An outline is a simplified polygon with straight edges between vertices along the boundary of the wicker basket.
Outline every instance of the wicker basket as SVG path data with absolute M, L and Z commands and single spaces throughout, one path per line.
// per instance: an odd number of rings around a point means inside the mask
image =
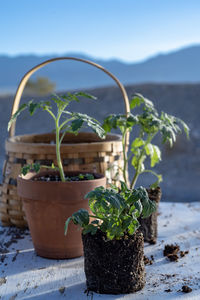
M 44 134 L 35 134 L 19 136 L 15 136 L 15 123 L 13 123 L 10 132 L 10 136 L 6 141 L 6 159 L 4 163 L 3 174 L 3 182 L 1 187 L 0 210 L 0 216 L 3 226 L 9 226 L 14 225 L 19 227 L 23 227 L 27 226 L 21 200 L 17 194 L 16 180 L 23 165 L 35 162 L 39 162 L 46 165 L 50 165 L 56 162 L 55 139 L 55 135 L 50 133 Z M 64 170 L 74 170 L 91 171 L 106 174 L 108 181 L 118 184 L 115 180 L 115 172 L 117 167 L 123 167 L 122 146 L 121 137 L 118 135 L 108 135 L 105 140 L 101 140 L 93 133 L 79 133 L 77 136 L 67 133 L 61 146 L 61 154 L 64 166 Z M 12 115 L 17 111 L 24 88 L 30 76 L 36 71 L 47 64 L 59 60 L 74 60 L 86 63 L 98 68 L 107 74 L 116 82 L 122 93 L 125 105 L 127 115 L 130 111 L 128 97 L 124 88 L 117 78 L 101 66 L 89 61 L 77 58 L 69 57 L 60 57 L 46 61 L 35 67 L 25 74 L 21 81 L 17 90 L 13 104 Z M 129 137 L 126 140 L 127 146 Z

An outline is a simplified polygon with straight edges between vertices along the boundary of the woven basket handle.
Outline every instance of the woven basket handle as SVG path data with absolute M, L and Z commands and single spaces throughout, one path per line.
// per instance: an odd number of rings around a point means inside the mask
M 43 62 L 41 64 L 37 65 L 27 72 L 23 77 L 17 89 L 12 108 L 11 117 L 18 110 L 20 101 L 23 92 L 26 84 L 31 75 L 41 68 L 50 63 L 55 61 L 62 60 L 73 60 L 82 62 L 93 66 L 101 70 L 112 78 L 117 84 L 121 91 L 124 100 L 126 112 L 127 116 L 130 111 L 129 99 L 128 98 L 125 88 L 115 76 L 100 65 L 90 61 L 78 58 L 72 57 L 60 57 L 56 58 L 53 58 Z M 9 135 L 12 137 L 16 134 L 15 133 L 16 122 L 13 122 L 10 129 Z M 128 144 L 128 137 L 126 138 Z

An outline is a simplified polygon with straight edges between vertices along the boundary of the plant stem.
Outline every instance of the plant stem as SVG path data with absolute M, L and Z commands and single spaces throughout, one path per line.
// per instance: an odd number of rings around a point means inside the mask
M 65 182 L 65 177 L 63 168 L 61 159 L 60 150 L 60 142 L 59 137 L 60 139 L 59 121 L 59 114 L 58 116 L 55 123 L 56 127 L 56 152 L 57 162 L 60 174 L 61 180 L 63 182 Z
M 139 158 L 138 161 L 138 163 L 136 171 L 131 183 L 130 188 L 132 189 L 134 188 L 139 175 L 143 172 L 139 172 L 139 169 L 141 169 L 141 165 L 142 161 L 141 162 L 142 157 L 145 153 L 145 148 L 151 141 L 155 135 L 155 134 L 153 135 L 149 135 L 144 145 Z
M 136 171 L 134 176 L 131 182 L 130 189 L 134 189 L 135 185 L 139 175 L 140 175 L 139 172 Z M 138 168 L 137 167 L 137 169 L 138 169 Z
M 125 131 L 122 136 L 123 153 L 123 159 L 124 163 L 123 172 L 123 176 L 125 184 L 127 185 L 127 156 L 125 144 L 126 138 L 126 131 Z

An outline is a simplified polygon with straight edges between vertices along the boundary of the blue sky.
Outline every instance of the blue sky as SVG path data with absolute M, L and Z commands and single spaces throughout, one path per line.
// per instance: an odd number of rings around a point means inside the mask
M 88 54 L 94 57 L 103 58 L 118 58 L 125 61 L 138 61 L 161 52 L 166 52 L 189 45 L 200 43 L 200 0 L 194 0 L 96 0 L 8 0 L 0 2 L 0 54 L 8 54 L 12 55 L 33 53 L 38 54 L 61 54 L 69 52 L 75 52 Z

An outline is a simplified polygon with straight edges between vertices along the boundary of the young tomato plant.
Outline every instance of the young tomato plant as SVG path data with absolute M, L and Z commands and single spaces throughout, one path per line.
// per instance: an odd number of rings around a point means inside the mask
M 85 114 L 71 112 L 67 110 L 68 105 L 73 101 L 79 102 L 79 97 L 85 97 L 91 99 L 97 99 L 93 96 L 82 92 L 78 92 L 73 94 L 69 93 L 60 97 L 57 95 L 53 96 L 50 101 L 44 101 L 36 102 L 30 101 L 26 104 L 22 104 L 15 114 L 12 117 L 8 124 L 8 130 L 10 129 L 11 125 L 21 113 L 23 111 L 27 108 L 31 116 L 34 114 L 37 109 L 45 110 L 52 118 L 54 122 L 55 127 L 56 141 L 56 148 L 57 168 L 53 165 L 49 168 L 59 170 L 61 181 L 65 182 L 65 176 L 62 163 L 60 151 L 60 147 L 64 137 L 67 132 L 71 132 L 77 135 L 80 130 L 85 124 L 91 128 L 100 138 L 105 138 L 105 132 L 98 121 L 92 118 Z M 42 167 L 38 164 L 33 164 L 32 166 L 28 165 L 28 166 L 23 167 L 22 172 L 25 175 L 32 167 L 37 173 L 40 169 Z M 53 103 L 56 104 L 56 113 L 53 112 Z
M 65 224 L 65 234 L 67 234 L 68 225 L 70 221 L 83 228 L 83 234 L 91 233 L 92 235 L 96 234 L 98 229 L 105 233 L 106 233 L 108 240 L 119 239 L 125 235 L 133 235 L 139 226 L 138 219 L 140 215 L 144 218 L 148 217 L 152 212 L 156 210 L 156 205 L 154 201 L 149 200 L 147 192 L 142 186 L 137 189 L 128 189 L 126 185 L 121 181 L 121 191 L 119 192 L 117 188 L 113 187 L 109 189 L 104 189 L 103 187 L 99 187 L 89 193 L 84 197 L 89 199 L 89 206 L 92 212 L 91 216 L 86 209 L 81 209 L 68 218 Z M 90 223 L 90 217 L 92 221 Z
M 123 178 L 125 183 L 128 184 L 128 180 L 126 171 L 127 169 L 128 161 L 131 160 L 131 163 L 134 168 L 135 172 L 130 185 L 130 189 L 134 188 L 139 175 L 149 172 L 156 176 L 157 180 L 150 186 L 153 188 L 157 187 L 162 180 L 162 176 L 151 169 L 146 169 L 145 164 L 146 158 L 150 156 L 150 164 L 151 168 L 161 161 L 161 152 L 158 146 L 152 143 L 153 140 L 158 133 L 161 133 L 163 143 L 169 142 L 171 147 L 176 140 L 176 135 L 181 132 L 181 125 L 189 138 L 189 129 L 185 122 L 180 119 L 166 113 L 162 112 L 159 114 L 151 101 L 139 94 L 136 94 L 130 102 L 130 106 L 132 110 L 136 107 L 142 106 L 142 113 L 133 115 L 131 112 L 128 116 L 120 114 L 116 115 L 111 115 L 105 118 L 103 126 L 106 132 L 110 132 L 113 129 L 117 129 L 119 128 L 122 134 L 123 154 L 124 161 L 123 172 Z M 128 132 L 130 132 L 137 126 L 139 129 L 139 134 L 133 141 L 130 147 L 129 153 L 127 156 L 125 145 L 125 140 Z

